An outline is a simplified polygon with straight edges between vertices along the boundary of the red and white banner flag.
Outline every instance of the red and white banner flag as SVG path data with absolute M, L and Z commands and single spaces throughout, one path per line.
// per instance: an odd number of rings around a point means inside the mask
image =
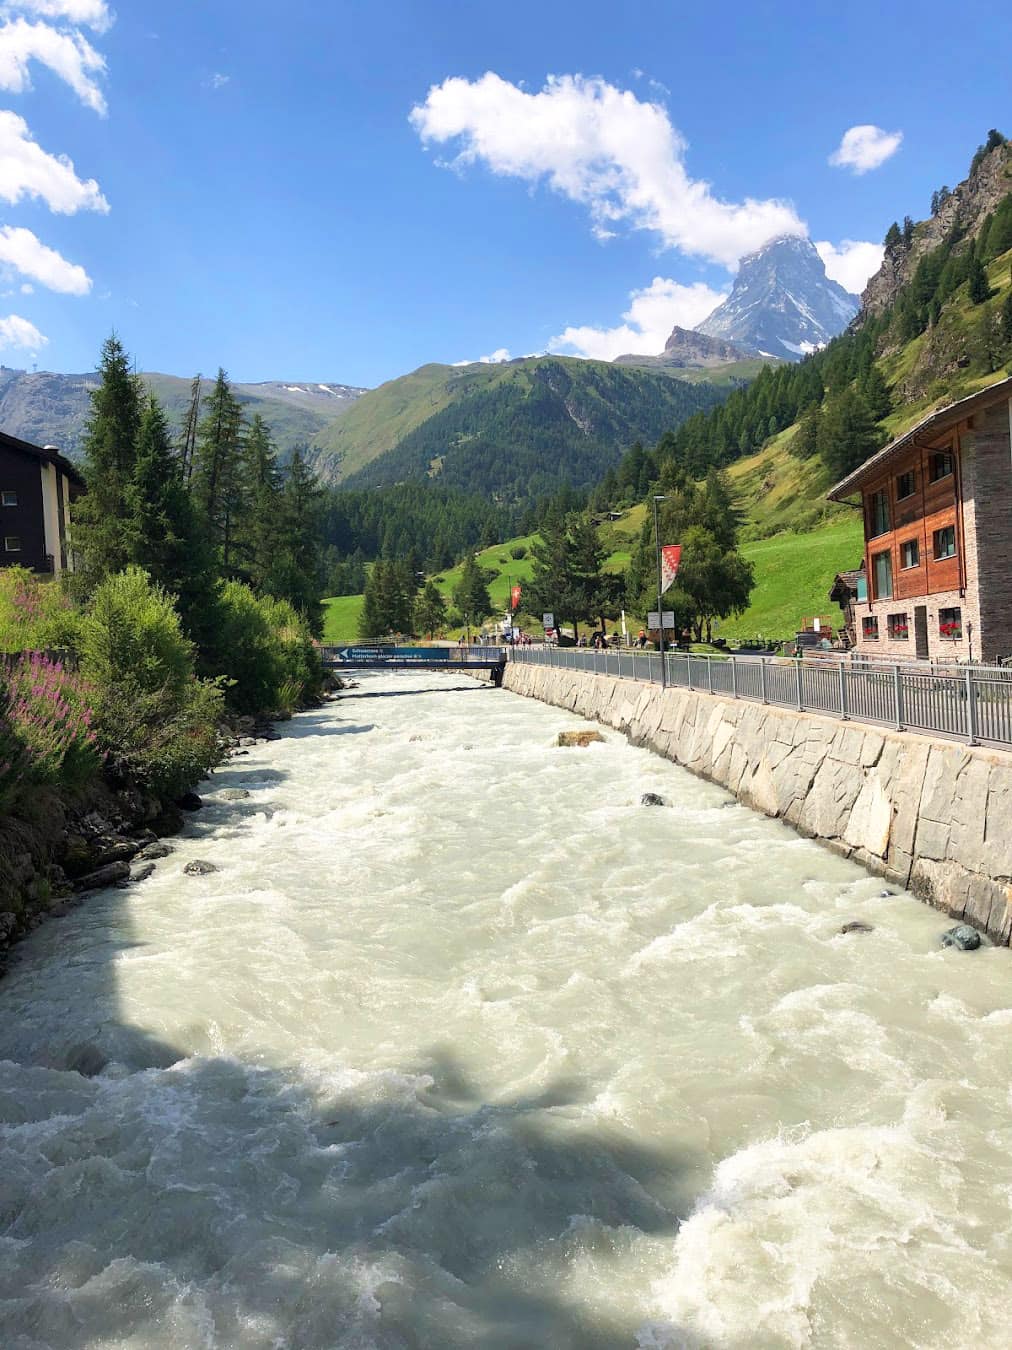
M 676 579 L 680 563 L 681 545 L 662 546 L 661 553 L 661 593 L 666 592 Z
M 511 606 L 513 611 L 518 610 L 520 603 L 522 589 L 520 584 L 514 584 L 511 590 Z

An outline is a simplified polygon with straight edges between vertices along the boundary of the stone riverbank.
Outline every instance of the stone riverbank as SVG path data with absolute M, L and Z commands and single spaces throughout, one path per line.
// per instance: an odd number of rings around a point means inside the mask
M 730 791 L 747 806 L 788 823 L 798 831 L 914 893 L 956 919 L 968 922 L 1004 946 L 1012 936 L 1012 755 L 791 710 L 576 671 L 509 662 L 502 688 L 570 710 L 609 727 Z

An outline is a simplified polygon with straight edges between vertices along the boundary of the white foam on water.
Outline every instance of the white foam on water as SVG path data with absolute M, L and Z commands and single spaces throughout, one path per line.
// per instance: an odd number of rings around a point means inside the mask
M 0 989 L 0 1310 L 4 1350 L 234 1350 L 302 1350 L 548 1346 L 555 1350 L 774 1347 L 1004 1350 L 1012 1265 L 1012 1097 L 1004 1071 L 1011 1014 L 1007 952 L 939 953 L 943 918 L 842 861 L 612 733 L 586 751 L 557 748 L 557 732 L 586 725 L 569 713 L 435 675 L 368 677 L 337 705 L 293 719 L 280 739 L 230 763 L 207 787 L 209 801 L 141 887 L 106 893 L 32 935 Z M 215 862 L 218 872 L 190 878 L 182 870 L 194 858 Z M 874 933 L 840 936 L 842 922 L 859 916 Z M 644 790 L 662 794 L 667 808 L 639 807 Z M 217 795 L 234 785 L 254 795 L 235 804 Z

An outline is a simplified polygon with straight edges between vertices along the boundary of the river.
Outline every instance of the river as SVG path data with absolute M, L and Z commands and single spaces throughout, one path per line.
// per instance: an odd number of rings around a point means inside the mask
M 557 731 L 582 724 L 570 714 L 466 681 L 412 673 L 369 677 L 337 703 L 294 719 L 281 739 L 233 760 L 202 788 L 207 804 L 147 882 L 104 893 L 32 935 L 0 988 L 0 1340 L 5 1350 L 122 1350 L 527 1347 L 573 1350 L 1008 1347 L 1012 1270 L 1012 1115 L 1008 1069 L 1012 998 L 1008 950 L 940 950 L 945 918 L 879 881 L 613 733 L 585 750 L 555 748 Z M 183 876 L 183 864 L 199 857 L 219 869 L 208 876 Z M 874 925 L 871 934 L 839 934 L 855 918 Z M 641 807 L 643 792 L 662 793 L 668 807 Z

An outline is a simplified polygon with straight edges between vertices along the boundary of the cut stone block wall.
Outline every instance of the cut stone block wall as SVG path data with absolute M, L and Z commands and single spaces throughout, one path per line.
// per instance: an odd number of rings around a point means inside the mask
M 611 727 L 700 776 L 724 786 L 748 806 L 791 824 L 795 829 L 915 893 L 954 918 L 969 922 L 1005 946 L 1012 937 L 1012 755 L 765 705 L 568 670 L 511 662 L 506 669 L 503 688 L 558 706 Z

